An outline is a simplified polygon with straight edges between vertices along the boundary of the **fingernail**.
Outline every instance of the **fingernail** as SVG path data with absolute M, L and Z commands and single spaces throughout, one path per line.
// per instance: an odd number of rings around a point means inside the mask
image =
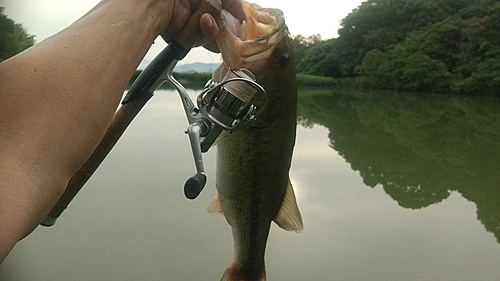
M 214 25 L 214 22 L 211 16 L 207 15 L 205 15 L 203 20 L 204 22 L 203 24 L 208 27 L 210 28 L 211 27 Z

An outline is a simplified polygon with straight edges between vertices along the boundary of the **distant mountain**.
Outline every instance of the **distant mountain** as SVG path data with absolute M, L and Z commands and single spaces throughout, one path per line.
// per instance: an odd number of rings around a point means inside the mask
M 203 63 L 199 62 L 197 63 L 181 64 L 176 66 L 174 69 L 175 72 L 192 72 L 190 71 L 199 72 L 212 72 L 221 64 L 219 63 Z M 137 68 L 143 70 L 151 61 L 152 60 L 143 60 Z
M 221 64 L 219 63 L 188 63 L 190 64 L 177 65 L 174 69 L 174 71 L 179 72 L 193 72 L 191 71 L 200 72 L 212 72 Z

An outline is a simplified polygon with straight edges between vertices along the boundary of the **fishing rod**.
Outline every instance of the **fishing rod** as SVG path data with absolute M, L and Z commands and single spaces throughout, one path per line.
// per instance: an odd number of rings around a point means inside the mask
M 89 158 L 70 180 L 65 191 L 56 204 L 40 224 L 44 226 L 52 226 L 103 161 L 135 117 L 153 95 L 154 91 L 167 81 L 174 86 L 180 95 L 189 124 L 187 131 L 192 149 L 197 173 L 186 181 L 184 188 L 185 196 L 189 199 L 195 199 L 202 190 L 206 182 L 206 176 L 203 165 L 202 152 L 207 152 L 216 139 L 223 130 L 234 131 L 251 122 L 266 108 L 268 100 L 265 91 L 260 85 L 256 83 L 254 75 L 246 69 L 230 70 L 222 81 L 209 80 L 197 100 L 198 108 L 196 108 L 182 85 L 172 76 L 172 72 L 178 61 L 182 60 L 194 46 L 197 40 L 203 36 L 199 27 L 200 17 L 205 13 L 209 13 L 214 16 L 219 16 L 222 9 L 221 0 L 201 0 L 197 7 L 180 32 L 176 35 L 171 43 L 160 52 L 138 77 L 123 100 L 119 109 L 115 114 L 107 131 L 99 144 Z M 252 101 L 253 96 L 260 94 L 263 101 L 259 103 Z

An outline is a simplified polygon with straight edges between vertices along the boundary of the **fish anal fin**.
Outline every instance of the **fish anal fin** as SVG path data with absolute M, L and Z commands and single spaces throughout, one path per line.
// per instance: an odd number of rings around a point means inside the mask
M 212 202 L 209 205 L 207 209 L 208 212 L 211 213 L 219 214 L 223 215 L 222 207 L 220 202 L 219 197 L 220 196 L 216 195 Z
M 273 221 L 281 228 L 285 230 L 290 231 L 301 232 L 303 229 L 303 224 L 302 217 L 298 208 L 295 196 L 291 182 L 289 179 L 287 186 L 284 198 L 279 211 Z

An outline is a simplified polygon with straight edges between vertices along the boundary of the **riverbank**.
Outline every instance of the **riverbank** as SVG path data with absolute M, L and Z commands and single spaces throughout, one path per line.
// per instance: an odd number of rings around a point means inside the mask
M 184 87 L 188 88 L 199 89 L 203 88 L 206 82 L 211 79 L 213 73 L 209 72 L 174 72 L 173 75 Z M 297 74 L 297 85 L 300 86 L 321 86 L 319 87 L 340 86 L 337 80 L 333 78 L 329 77 L 325 77 L 303 74 Z M 130 80 L 127 88 L 131 86 L 134 81 L 135 81 L 142 71 L 138 69 L 133 75 Z M 164 83 L 160 88 L 172 88 L 168 83 Z

